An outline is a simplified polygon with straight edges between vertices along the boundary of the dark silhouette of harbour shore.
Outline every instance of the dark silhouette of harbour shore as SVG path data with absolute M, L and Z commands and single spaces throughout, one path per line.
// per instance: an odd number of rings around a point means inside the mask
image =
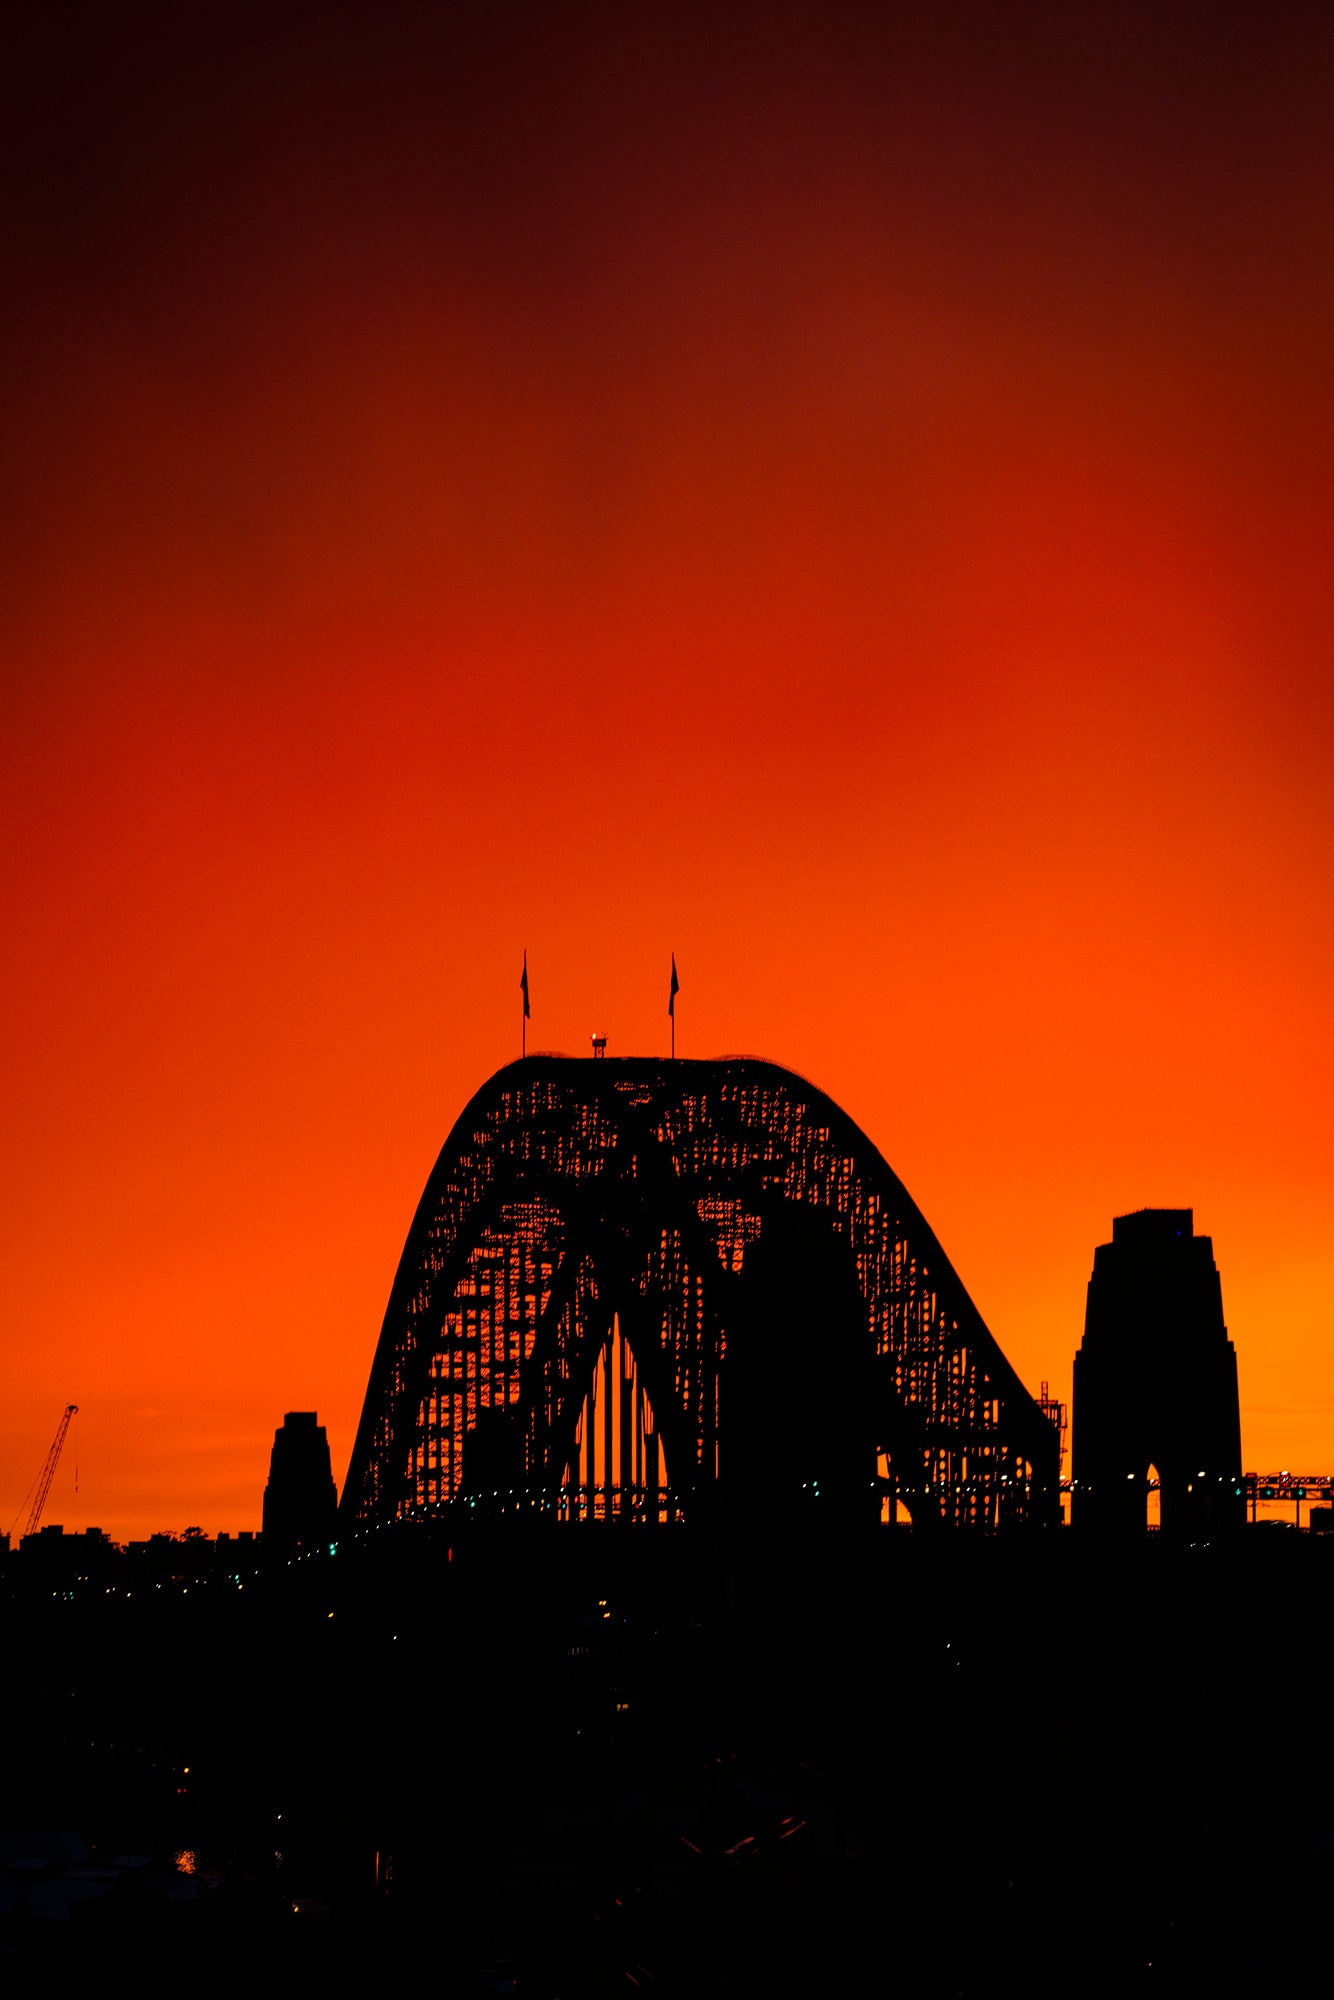
M 16 1980 L 132 1962 L 205 1993 L 231 1991 L 255 1962 L 347 1993 L 486 1992 L 512 1973 L 521 1992 L 603 1994 L 650 1975 L 658 1992 L 762 1993 L 794 1978 L 834 1987 L 876 1962 L 897 1991 L 970 1993 L 1020 1978 L 1037 1991 L 1219 1991 L 1237 1976 L 1305 1983 L 1324 1977 L 1334 1741 L 1322 1701 L 1283 1697 L 1249 1668 L 1261 1658 L 1298 1671 L 1322 1660 L 1334 1547 L 1327 1538 L 1246 1530 L 1221 1548 L 1154 1538 L 1112 1549 L 1064 1532 L 1036 1541 L 883 1535 L 837 1553 L 821 1535 L 719 1539 L 604 1529 L 519 1531 L 506 1522 L 452 1536 L 406 1526 L 272 1572 L 218 1574 L 135 1596 L 94 1584 L 52 1597 L 8 1576 L 4 1774 L 7 1905 L 0 1932 Z M 22 1852 L 22 1835 L 77 1834 L 86 1862 Z

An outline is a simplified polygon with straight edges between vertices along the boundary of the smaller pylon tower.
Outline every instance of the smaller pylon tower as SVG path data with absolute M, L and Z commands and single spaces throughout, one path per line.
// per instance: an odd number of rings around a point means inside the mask
M 316 1412 L 288 1412 L 276 1433 L 271 1455 L 269 1479 L 264 1492 L 262 1521 L 264 1550 L 269 1559 L 290 1555 L 297 1549 L 327 1543 L 335 1534 L 337 1500 L 326 1430 L 317 1423 Z
M 1193 1234 L 1193 1210 L 1148 1209 L 1114 1218 L 1112 1243 L 1098 1246 L 1089 1286 L 1084 1339 L 1074 1363 L 1073 1526 L 1129 1534 L 1145 1532 L 1151 1472 L 1158 1476 L 1162 1530 L 1205 1538 L 1244 1523 L 1236 1355 L 1224 1325 L 1220 1281 L 1210 1238 Z

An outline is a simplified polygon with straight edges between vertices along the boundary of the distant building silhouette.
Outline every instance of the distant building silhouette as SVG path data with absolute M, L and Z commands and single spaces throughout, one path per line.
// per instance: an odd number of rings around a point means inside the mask
M 262 1522 L 264 1544 L 267 1555 L 289 1553 L 297 1547 L 327 1543 L 334 1535 L 337 1503 L 326 1430 L 317 1423 L 316 1412 L 289 1412 L 276 1432 L 271 1457 L 269 1478 L 264 1492 Z
M 1241 1525 L 1244 1519 L 1236 1355 L 1224 1326 L 1220 1281 L 1210 1238 L 1193 1234 L 1193 1210 L 1147 1209 L 1113 1219 L 1113 1242 L 1098 1246 L 1089 1285 L 1084 1339 L 1074 1363 L 1073 1526 L 1129 1533 L 1145 1530 L 1151 1476 L 1158 1480 L 1162 1531 L 1205 1535 Z
M 36 1578 L 53 1588 L 88 1582 L 103 1584 L 114 1566 L 117 1552 L 108 1535 L 100 1527 L 89 1527 L 82 1531 L 67 1531 L 61 1524 L 45 1524 L 37 1531 L 23 1535 L 18 1546 L 18 1558 L 29 1578 Z

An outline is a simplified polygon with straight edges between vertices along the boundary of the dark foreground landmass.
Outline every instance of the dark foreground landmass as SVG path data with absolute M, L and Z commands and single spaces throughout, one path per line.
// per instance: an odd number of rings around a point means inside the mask
M 258 1573 L 41 1589 L 11 1561 L 4 1586 L 0 1985 L 8 1993 L 98 1990 L 130 1979 L 139 1994 L 229 1995 L 292 1985 L 330 1995 L 633 1995 L 1103 1993 L 1334 1990 L 1334 1760 L 1324 1634 L 1334 1572 L 1334 1538 L 1247 1529 L 1222 1546 L 1176 1546 L 1160 1535 L 1117 1553 L 1062 1532 L 1025 1540 L 792 1534 L 718 1538 L 677 1530 L 527 1529 L 500 1521 L 459 1539 L 405 1532 Z

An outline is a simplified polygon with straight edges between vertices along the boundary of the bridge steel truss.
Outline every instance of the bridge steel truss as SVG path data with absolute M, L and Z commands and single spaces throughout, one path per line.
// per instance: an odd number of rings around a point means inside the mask
M 462 1113 L 433 1168 L 406 1241 L 379 1339 L 343 1498 L 344 1524 L 381 1524 L 451 1508 L 538 1508 L 562 1519 L 668 1523 L 706 1511 L 725 1488 L 737 1425 L 727 1384 L 747 1257 L 799 1219 L 847 1267 L 858 1381 L 869 1402 L 852 1478 L 890 1521 L 900 1500 L 915 1526 L 1001 1528 L 1059 1519 L 1059 1436 L 1004 1357 L 920 1212 L 876 1148 L 829 1098 L 785 1069 L 751 1058 L 672 1061 L 531 1056 L 496 1073 Z M 778 1328 L 762 1358 L 785 1416 L 774 1427 L 771 1458 L 781 1468 L 785 1427 L 799 1428 L 820 1402 L 853 1393 L 825 1358 L 827 1332 L 818 1316 Z

